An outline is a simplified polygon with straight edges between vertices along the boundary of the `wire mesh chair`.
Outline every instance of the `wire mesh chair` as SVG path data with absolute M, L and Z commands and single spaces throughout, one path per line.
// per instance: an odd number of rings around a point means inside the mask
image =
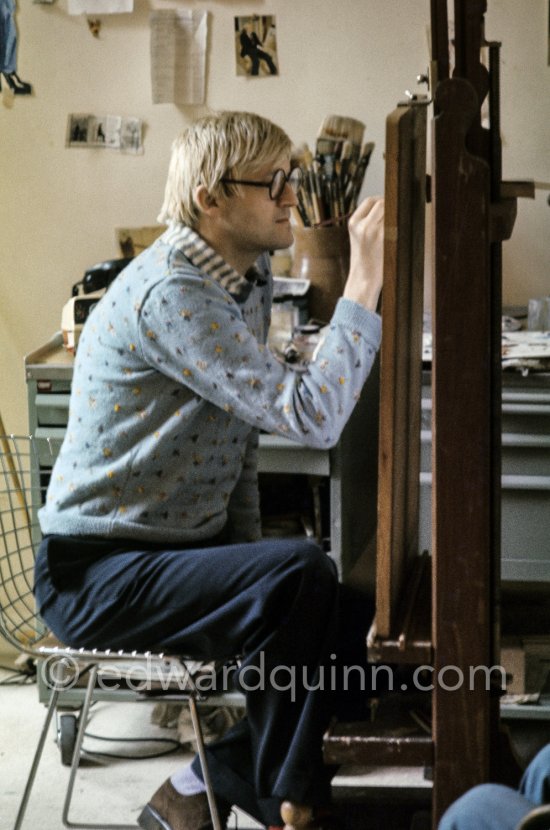
M 98 697 L 98 672 L 128 660 L 134 669 L 141 666 L 144 694 L 136 691 L 131 700 L 158 701 L 151 689 L 161 689 L 163 701 L 186 701 L 189 708 L 214 830 L 222 830 L 206 759 L 203 734 L 197 703 L 206 700 L 211 705 L 243 706 L 242 694 L 224 692 L 216 694 L 216 683 L 204 683 L 205 673 L 203 664 L 164 654 L 73 648 L 58 643 L 37 612 L 33 594 L 35 552 L 41 537 L 36 513 L 45 498 L 48 474 L 43 471 L 52 467 L 56 449 L 48 439 L 36 439 L 26 436 L 0 435 L 0 634 L 19 651 L 37 659 L 41 677 L 49 691 L 49 701 L 46 715 L 13 830 L 19 830 L 22 824 L 52 718 L 61 695 L 87 675 L 83 701 L 79 717 L 62 817 L 65 826 L 103 830 L 135 830 L 135 824 L 94 824 L 70 821 L 69 814 L 76 777 L 81 756 L 85 730 L 92 701 Z M 176 692 L 166 694 L 167 676 Z

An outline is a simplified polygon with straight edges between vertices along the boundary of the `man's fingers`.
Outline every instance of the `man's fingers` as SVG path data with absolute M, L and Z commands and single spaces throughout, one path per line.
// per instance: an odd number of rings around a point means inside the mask
M 356 225 L 372 213 L 372 219 L 380 218 L 383 214 L 384 208 L 384 199 L 380 196 L 370 196 L 363 200 L 356 209 L 350 218 L 349 223 L 351 225 Z

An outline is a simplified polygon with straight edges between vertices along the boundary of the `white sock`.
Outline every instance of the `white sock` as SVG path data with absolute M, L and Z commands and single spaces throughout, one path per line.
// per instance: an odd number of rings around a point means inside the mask
M 206 792 L 204 782 L 194 773 L 190 763 L 188 765 L 175 772 L 170 778 L 172 784 L 178 793 L 188 796 L 204 792 Z

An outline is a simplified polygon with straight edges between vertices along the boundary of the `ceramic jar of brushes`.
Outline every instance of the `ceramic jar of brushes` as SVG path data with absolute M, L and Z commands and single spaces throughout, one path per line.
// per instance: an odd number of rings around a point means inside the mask
M 291 273 L 292 277 L 307 279 L 311 282 L 308 294 L 309 317 L 325 323 L 331 319 L 337 300 L 342 294 L 349 270 L 350 248 L 347 223 L 315 227 L 295 226 L 293 229 L 295 244 Z

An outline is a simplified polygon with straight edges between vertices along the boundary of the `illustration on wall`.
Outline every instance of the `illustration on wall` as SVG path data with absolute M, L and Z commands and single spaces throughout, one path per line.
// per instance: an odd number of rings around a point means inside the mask
M 0 78 L 4 79 L 13 93 L 17 95 L 31 94 L 32 90 L 31 84 L 21 80 L 17 73 L 17 34 L 15 22 L 15 0 L 0 0 Z M 2 88 L 0 79 L 0 90 Z
M 235 42 L 237 75 L 244 75 L 262 77 L 278 74 L 278 65 L 275 16 L 271 15 L 265 16 L 241 16 L 235 17 Z

